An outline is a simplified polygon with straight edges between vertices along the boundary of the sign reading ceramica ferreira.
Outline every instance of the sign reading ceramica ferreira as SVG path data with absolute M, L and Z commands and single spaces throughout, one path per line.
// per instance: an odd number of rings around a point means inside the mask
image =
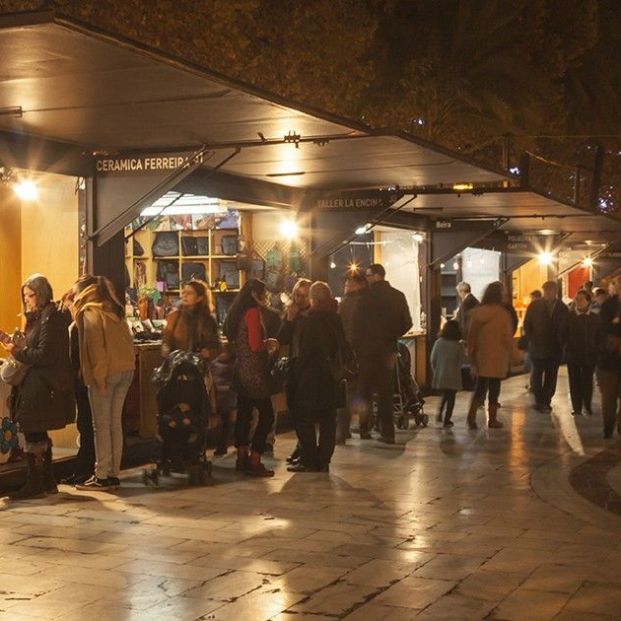
M 104 157 L 98 157 L 96 160 L 96 172 L 100 175 L 127 175 L 174 171 L 182 167 L 191 161 L 195 161 L 198 163 L 203 163 L 203 154 L 196 155 L 193 151 L 184 153 L 169 153 L 128 156 L 128 155 Z
M 369 192 L 333 194 L 325 195 L 316 201 L 315 207 L 318 209 L 329 210 L 356 209 L 370 209 L 380 207 L 387 207 L 393 204 L 400 198 L 400 194 L 394 192 L 382 191 L 373 191 Z

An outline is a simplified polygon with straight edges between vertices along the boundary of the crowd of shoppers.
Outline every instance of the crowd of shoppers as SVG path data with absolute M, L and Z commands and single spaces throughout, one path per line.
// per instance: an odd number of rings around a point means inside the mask
M 237 450 L 236 469 L 254 477 L 270 477 L 275 473 L 261 461 L 276 427 L 272 395 L 282 387 L 275 387 L 276 367 L 283 376 L 287 405 L 299 442 L 288 461 L 291 472 L 328 472 L 335 445 L 350 439 L 352 414 L 358 418 L 360 439 L 370 439 L 375 428 L 377 441 L 395 443 L 394 398 L 398 339 L 413 326 L 405 295 L 389 285 L 383 265 L 373 263 L 363 272 L 355 269 L 347 276 L 340 305 L 326 283 L 300 279 L 293 288 L 291 299 L 282 316 L 268 306 L 268 292 L 264 282 L 249 278 L 233 302 L 223 327 L 227 342 L 221 343 L 207 285 L 197 280 L 184 284 L 178 309 L 169 314 L 163 335 L 162 356 L 182 351 L 194 354 L 204 361 L 204 382 L 209 398 L 209 428 L 223 423 L 217 451 L 226 454 L 230 415 L 234 411 L 234 443 Z M 52 468 L 52 444 L 47 431 L 61 428 L 73 420 L 77 404 L 80 450 L 74 475 L 65 481 L 85 490 L 117 489 L 123 449 L 122 410 L 136 364 L 133 339 L 112 284 L 107 278 L 85 275 L 56 304 L 48 279 L 36 273 L 22 285 L 26 342 L 3 344 L 16 363 L 23 365 L 24 378 L 12 391 L 11 412 L 25 436 L 28 473 L 25 485 L 10 496 L 16 500 L 38 497 L 58 491 Z M 567 362 L 572 415 L 592 414 L 593 378 L 596 373 L 601 394 L 605 438 L 621 431 L 619 412 L 621 388 L 621 285 L 614 280 L 609 290 L 582 287 L 568 307 L 559 297 L 557 283 L 549 281 L 531 295 L 519 342 L 531 365 L 530 385 L 538 412 L 550 412 L 560 365 Z M 503 428 L 498 416 L 500 388 L 516 356 L 518 316 L 502 282 L 489 283 L 479 303 L 467 282 L 457 285 L 460 303 L 455 319 L 446 321 L 431 351 L 432 387 L 442 395 L 436 421 L 451 428 L 457 392 L 463 389 L 462 369 L 467 364 L 475 381 L 466 418 L 469 429 L 477 429 L 477 412 L 487 402 L 487 427 Z M 352 360 L 356 363 L 356 372 L 344 373 Z M 212 375 L 212 368 L 220 383 L 219 391 Z

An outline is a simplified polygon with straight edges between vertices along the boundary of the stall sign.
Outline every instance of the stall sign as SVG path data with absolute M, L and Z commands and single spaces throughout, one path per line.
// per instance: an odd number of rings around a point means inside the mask
M 556 238 L 552 236 L 527 235 L 521 234 L 508 234 L 506 248 L 507 252 L 533 252 L 545 247 L 552 241 L 553 242 Z
M 396 193 L 378 192 L 335 195 L 316 200 L 315 208 L 323 210 L 365 209 L 371 209 L 391 205 L 397 201 L 401 195 Z
M 192 161 L 199 163 L 204 162 L 203 154 L 196 155 L 195 152 L 171 153 L 101 157 L 96 158 L 95 168 L 98 175 L 112 175 L 123 176 L 175 171 Z

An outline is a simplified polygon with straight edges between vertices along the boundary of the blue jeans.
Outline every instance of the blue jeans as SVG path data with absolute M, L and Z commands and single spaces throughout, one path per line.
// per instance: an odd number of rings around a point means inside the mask
M 89 399 L 92 412 L 96 462 L 95 467 L 95 475 L 102 479 L 119 476 L 123 449 L 122 412 L 125 399 L 133 377 L 133 371 L 126 371 L 106 378 L 107 387 L 105 392 L 101 392 L 93 385 L 88 388 Z

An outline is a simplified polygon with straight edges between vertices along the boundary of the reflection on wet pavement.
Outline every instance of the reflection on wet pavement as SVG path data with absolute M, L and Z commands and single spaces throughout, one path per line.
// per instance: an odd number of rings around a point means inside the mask
M 600 416 L 571 418 L 565 378 L 561 377 L 552 415 L 542 415 L 531 409 L 521 376 L 504 383 L 500 415 L 504 430 L 465 430 L 466 393 L 459 394 L 453 430 L 431 426 L 397 433 L 397 447 L 355 439 L 337 450 L 330 474 L 288 474 L 283 461 L 294 442 L 291 433 L 277 440 L 276 476 L 270 480 L 246 479 L 236 473 L 232 454 L 215 462 L 213 483 L 203 488 L 188 488 L 183 479 L 167 479 L 160 488 L 144 488 L 139 469 L 125 473 L 119 494 L 90 494 L 65 487 L 57 498 L 3 506 L 1 517 L 0 617 L 17 621 L 40 619 L 116 621 L 173 620 L 325 621 L 329 620 L 366 621 L 512 619 L 600 620 L 621 619 L 621 517 L 616 514 L 615 487 L 620 481 L 621 450 L 602 441 Z M 430 397 L 425 408 L 433 421 L 437 401 Z

